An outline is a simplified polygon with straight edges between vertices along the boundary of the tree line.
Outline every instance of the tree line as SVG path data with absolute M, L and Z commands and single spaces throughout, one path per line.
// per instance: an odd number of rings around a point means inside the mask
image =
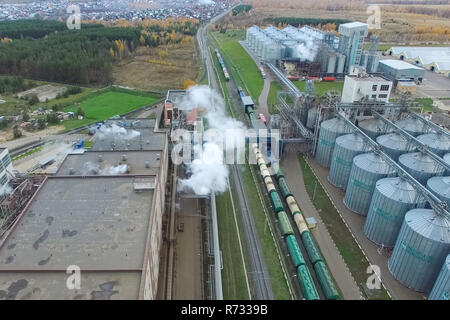
M 334 24 L 337 28 L 341 24 L 347 23 L 352 21 L 345 19 L 320 18 L 306 18 L 284 17 L 278 17 L 276 18 L 269 18 L 265 20 L 266 22 L 277 25 L 290 25 L 294 26 L 307 25 L 314 26 L 325 25 L 330 24 L 328 25 Z

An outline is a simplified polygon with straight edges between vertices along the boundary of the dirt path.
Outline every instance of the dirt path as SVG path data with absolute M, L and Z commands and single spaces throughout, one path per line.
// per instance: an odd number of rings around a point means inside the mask
M 379 266 L 381 274 L 381 278 L 382 282 L 394 299 L 405 300 L 420 300 L 425 298 L 422 294 L 409 289 L 402 285 L 396 280 L 392 276 L 388 269 L 387 264 L 389 256 L 386 252 L 381 252 L 379 247 L 368 239 L 363 233 L 363 229 L 365 221 L 364 217 L 350 211 L 343 203 L 343 199 L 345 192 L 333 186 L 329 183 L 327 178 L 329 170 L 322 167 L 313 159 L 307 159 L 309 164 L 325 189 L 337 209 L 343 217 L 371 264 Z
M 327 262 L 334 277 L 346 300 L 355 300 L 360 299 L 361 293 L 345 263 L 339 253 L 332 239 L 307 193 L 303 180 L 302 171 L 296 153 L 285 153 L 280 165 L 286 176 L 286 180 L 306 217 L 314 217 L 317 222 L 317 227 L 312 232 Z
M 264 86 L 258 101 L 259 105 L 258 108 L 258 112 L 263 113 L 268 121 L 270 120 L 270 115 L 267 102 L 271 84 L 271 80 L 269 78 L 265 78 L 267 79 L 264 79 Z

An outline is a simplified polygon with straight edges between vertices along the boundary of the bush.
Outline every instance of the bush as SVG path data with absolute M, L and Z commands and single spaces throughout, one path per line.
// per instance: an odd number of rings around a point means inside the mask
M 22 133 L 17 125 L 15 125 L 13 129 L 13 133 L 14 139 L 16 139 L 22 137 Z
M 29 105 L 31 105 L 32 106 L 37 104 L 38 102 L 39 104 L 39 100 L 37 96 L 38 95 L 33 95 L 29 97 L 28 100 Z

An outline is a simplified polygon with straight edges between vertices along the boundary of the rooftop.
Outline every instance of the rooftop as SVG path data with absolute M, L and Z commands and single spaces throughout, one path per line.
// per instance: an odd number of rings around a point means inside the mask
M 349 75 L 345 76 L 348 77 L 358 81 L 368 81 L 375 82 L 373 81 L 380 82 L 391 82 L 391 81 L 385 78 L 380 75 L 375 75 L 371 74 L 369 75 L 365 75 L 361 76 L 355 75 Z
M 410 69 L 424 70 L 424 69 L 409 63 L 404 61 L 391 59 L 386 59 L 388 60 L 382 60 L 379 62 L 395 69 L 401 70 Z
M 360 22 L 352 22 L 348 23 L 341 24 L 339 25 L 347 28 L 349 28 L 364 27 L 368 27 L 368 24 Z
M 143 175 L 158 175 L 160 167 L 160 160 L 162 151 L 89 151 L 82 154 L 69 154 L 59 168 L 57 175 L 61 176 L 76 175 L 80 176 L 91 175 L 116 175 L 120 174 Z M 148 163 L 148 168 L 146 167 Z
M 398 55 L 403 54 L 408 59 L 415 59 L 419 60 L 422 65 L 428 65 L 433 63 L 437 65 L 440 70 L 450 70 L 450 47 L 392 47 L 391 50 L 394 55 Z
M 186 91 L 184 90 L 169 90 L 166 97 L 166 101 L 169 101 L 175 106 L 185 97 L 186 93 Z
M 137 299 L 140 287 L 141 271 L 143 266 L 153 193 L 152 189 L 140 189 L 138 193 L 135 186 L 142 178 L 127 176 L 117 177 L 51 177 L 46 180 L 17 224 L 0 248 L 0 298 L 11 296 L 18 299 L 85 299 L 110 297 L 114 299 Z M 82 271 L 82 290 L 68 290 L 66 286 L 67 275 L 66 270 L 69 265 L 79 266 Z

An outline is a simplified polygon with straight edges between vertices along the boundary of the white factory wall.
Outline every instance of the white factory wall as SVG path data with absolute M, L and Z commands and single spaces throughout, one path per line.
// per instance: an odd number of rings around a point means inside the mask
M 392 82 L 387 80 L 382 80 L 378 78 L 371 79 L 365 78 L 360 78 L 353 76 L 346 76 L 345 79 L 341 102 L 346 103 L 351 103 L 356 101 L 360 101 L 364 97 L 368 96 L 369 99 L 374 99 L 378 101 L 388 102 L 389 100 L 392 87 Z M 388 90 L 381 90 L 383 86 L 388 86 Z

